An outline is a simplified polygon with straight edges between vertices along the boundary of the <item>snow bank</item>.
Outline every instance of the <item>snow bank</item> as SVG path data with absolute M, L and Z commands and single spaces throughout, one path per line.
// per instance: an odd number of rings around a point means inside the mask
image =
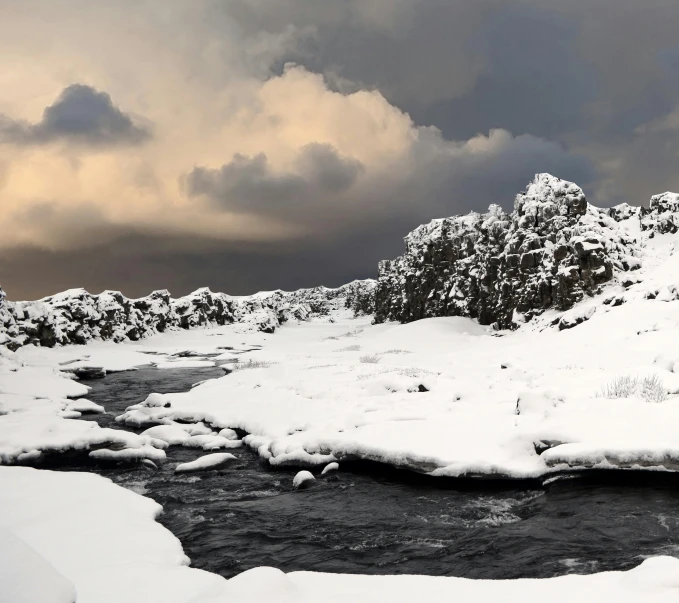
M 473 580 L 458 578 L 402 575 L 398 576 L 377 576 L 330 574 L 306 572 L 295 572 L 286 575 L 272 568 L 257 568 L 246 572 L 228 581 L 228 596 L 243 603 L 274 601 L 285 603 L 317 603 L 320 599 L 325 603 L 372 603 L 376 601 L 388 601 L 392 603 L 410 603 L 421 600 L 430 603 L 447 603 L 451 601 L 486 601 L 496 603 L 522 601 L 547 601 L 555 603 L 614 601 L 618 603 L 668 603 L 675 601 L 679 587 L 679 559 L 658 557 L 644 561 L 639 567 L 627 572 L 608 572 L 586 576 L 574 575 L 538 580 L 523 579 L 515 580 Z M 204 600 L 200 603 L 225 603 L 227 599 L 224 593 Z
M 537 478 L 556 472 L 601 467 L 676 470 L 679 446 L 679 375 L 672 371 L 679 358 L 674 349 L 679 330 L 679 302 L 632 297 L 637 288 L 649 286 L 675 257 L 660 245 L 654 256 L 648 251 L 646 271 L 639 271 L 640 282 L 625 289 L 631 300 L 617 307 L 605 303 L 610 292 L 588 301 L 593 309 L 590 319 L 573 329 L 560 330 L 549 313 L 516 331 L 497 334 L 461 317 L 427 319 L 404 325 L 370 325 L 366 319 L 338 319 L 333 323 L 309 323 L 283 329 L 250 357 L 269 361 L 263 369 L 238 371 L 204 383 L 185 393 L 164 395 L 164 405 L 135 405 L 117 419 L 128 425 L 169 423 L 176 420 L 207 423 L 215 431 L 222 428 L 246 430 L 245 443 L 274 465 L 317 467 L 345 459 L 368 459 L 438 476 Z M 600 394 L 621 374 L 641 379 L 655 375 L 667 397 L 658 403 L 644 399 L 641 389 L 623 398 L 609 398 Z M 365 355 L 379 358 L 375 364 L 362 361 Z
M 145 459 L 161 462 L 165 460 L 166 442 L 120 430 L 103 429 L 93 422 L 76 420 L 84 413 L 104 413 L 103 407 L 83 398 L 73 400 L 68 398 L 87 394 L 88 388 L 58 370 L 57 356 L 51 360 L 53 365 L 27 366 L 16 353 L 6 352 L 0 358 L 0 464 L 36 464 L 51 456 L 67 453 L 87 456 L 92 459 L 133 461 Z
M 0 529 L 8 530 L 37 552 L 62 575 L 75 585 L 78 603 L 119 603 L 125 601 L 151 603 L 187 603 L 201 598 L 201 594 L 226 582 L 221 577 L 186 567 L 188 561 L 178 540 L 167 530 L 153 520 L 162 510 L 157 503 L 113 484 L 109 480 L 93 474 L 56 472 L 20 467 L 0 467 Z M 41 586 L 37 578 L 47 575 L 36 563 L 32 589 Z M 0 600 L 4 601 L 6 581 L 0 583 Z M 12 598 L 6 603 L 18 603 L 22 598 Z M 42 600 L 27 598 L 26 602 L 37 603 Z M 0 572 L 5 571 L 5 564 L 0 562 Z M 0 551 L 6 552 L 5 545 L 0 545 Z M 56 602 L 60 599 L 45 599 Z

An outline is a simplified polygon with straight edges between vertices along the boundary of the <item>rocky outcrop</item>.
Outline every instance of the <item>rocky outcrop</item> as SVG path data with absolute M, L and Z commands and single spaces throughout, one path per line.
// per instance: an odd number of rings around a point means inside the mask
M 631 206 L 601 209 L 588 205 L 581 187 L 547 174 L 538 174 L 525 190 L 516 197 L 514 211 L 508 214 L 495 204 L 484 214 L 472 213 L 468 215 L 433 221 L 416 229 L 405 238 L 406 251 L 401 257 L 380 263 L 375 296 L 375 321 L 392 320 L 404 322 L 435 316 L 467 316 L 498 328 L 512 328 L 552 307 L 563 312 L 588 295 L 594 295 L 619 272 L 638 268 L 638 242 L 617 225 L 620 221 L 637 215 Z
M 235 322 L 246 323 L 263 332 L 273 333 L 280 324 L 290 320 L 305 320 L 313 316 L 327 315 L 332 309 L 350 307 L 360 314 L 362 305 L 357 300 L 374 287 L 374 280 L 353 282 L 336 289 L 319 287 L 291 292 L 275 291 L 240 297 L 212 292 L 205 287 L 183 297 L 174 300 L 166 290 L 156 291 L 143 298 L 130 299 L 115 291 L 106 291 L 95 296 L 82 289 L 71 290 L 33 302 L 8 302 L 0 288 L 0 344 L 13 349 L 28 344 L 47 346 L 87 343 L 92 340 L 135 341 L 152 334 L 171 329 L 188 329 L 211 325 L 222 325 Z
M 328 315 L 333 310 L 350 309 L 356 315 L 374 315 L 376 323 L 391 320 L 406 322 L 436 316 L 466 316 L 497 328 L 513 328 L 550 308 L 565 313 L 586 296 L 596 295 L 619 274 L 623 287 L 635 282 L 635 275 L 621 276 L 640 267 L 640 245 L 635 230 L 650 238 L 656 233 L 676 233 L 679 229 L 679 195 L 667 192 L 653 197 L 647 209 L 623 204 L 602 210 L 587 203 L 581 187 L 547 174 L 538 174 L 525 190 L 516 197 L 513 211 L 507 214 L 499 205 L 491 205 L 488 212 L 435 220 L 414 230 L 405 237 L 405 253 L 396 259 L 380 262 L 378 280 L 355 281 L 335 289 L 318 287 L 290 292 L 277 290 L 238 298 L 204 289 L 174 300 L 165 289 L 139 299 L 128 299 L 119 292 L 107 291 L 95 296 L 80 288 L 32 302 L 8 302 L 0 287 L 0 345 L 13 349 L 25 344 L 52 346 L 94 340 L 135 340 L 169 329 L 186 329 L 237 322 L 251 324 L 253 328 L 270 334 L 285 321 Z M 589 317 L 576 309 L 556 319 L 560 328 L 572 328 Z M 617 306 L 623 298 L 611 297 L 607 302 Z M 630 221 L 638 221 L 634 228 L 622 227 Z
M 5 346 L 12 350 L 18 349 L 19 345 L 16 339 L 19 334 L 15 316 L 12 305 L 7 302 L 6 295 L 0 286 L 0 346 Z
M 676 233 L 679 229 L 679 194 L 668 192 L 658 195 L 654 195 L 651 199 L 648 208 L 640 208 L 640 223 L 642 231 L 650 231 L 648 236 L 652 237 L 655 232 L 662 234 L 667 233 Z

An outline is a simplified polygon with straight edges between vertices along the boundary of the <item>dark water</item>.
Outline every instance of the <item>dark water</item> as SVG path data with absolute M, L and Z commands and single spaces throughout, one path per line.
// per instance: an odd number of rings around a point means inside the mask
M 661 554 L 679 555 L 679 481 L 663 476 L 642 477 L 630 484 L 630 476 L 590 475 L 586 478 L 557 481 L 544 487 L 490 487 L 426 478 L 373 465 L 345 466 L 330 479 L 320 477 L 310 490 L 292 491 L 293 470 L 272 470 L 247 449 L 232 450 L 240 460 L 225 470 L 174 476 L 174 466 L 205 453 L 175 446 L 168 451 L 168 463 L 157 472 L 137 467 L 94 469 L 118 483 L 151 497 L 165 507 L 160 521 L 179 537 L 194 566 L 230 577 L 253 566 L 270 565 L 286 571 L 299 570 L 378 574 L 412 573 L 487 578 L 545 577 L 570 573 L 585 573 L 634 567 L 646 556 Z M 151 392 L 184 391 L 197 381 L 224 374 L 216 369 L 144 370 L 111 375 L 93 385 L 88 397 L 116 415 Z M 99 423 L 111 427 L 112 417 L 103 417 Z

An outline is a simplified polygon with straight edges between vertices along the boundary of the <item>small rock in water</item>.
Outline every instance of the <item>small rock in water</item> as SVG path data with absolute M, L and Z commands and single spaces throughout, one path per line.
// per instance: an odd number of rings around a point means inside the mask
M 221 468 L 236 458 L 233 454 L 227 453 L 215 453 L 211 454 L 205 455 L 191 462 L 179 464 L 175 469 L 175 473 L 190 472 Z
M 140 464 L 146 468 L 156 470 L 158 469 L 158 466 L 152 460 L 148 459 L 143 459 Z
M 332 471 L 336 471 L 339 469 L 339 465 L 337 462 L 334 462 L 330 463 L 322 470 L 321 475 L 324 475 Z
M 293 480 L 293 487 L 295 490 L 304 488 L 308 487 L 315 481 L 315 477 L 308 471 L 301 471 L 296 474 Z

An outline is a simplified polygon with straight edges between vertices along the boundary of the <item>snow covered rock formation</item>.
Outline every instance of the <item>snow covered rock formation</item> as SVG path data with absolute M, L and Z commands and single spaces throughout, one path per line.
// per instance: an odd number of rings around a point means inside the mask
M 167 290 L 155 291 L 144 298 L 130 299 L 116 291 L 106 291 L 95 296 L 82 289 L 70 290 L 32 302 L 8 302 L 0 287 L 0 344 L 14 350 L 26 344 L 34 344 L 48 347 L 73 343 L 82 344 L 92 340 L 135 341 L 151 334 L 171 329 L 187 329 L 210 325 L 221 325 L 237 322 L 249 323 L 258 330 L 270 333 L 287 320 L 305 320 L 310 317 L 328 314 L 331 309 L 352 308 L 355 313 L 372 312 L 370 291 L 374 288 L 374 280 L 353 281 L 336 289 L 318 287 L 291 292 L 277 291 L 260 293 L 250 296 L 236 297 L 202 288 L 186 296 L 173 299 Z
M 622 219 L 636 219 L 639 210 L 626 205 L 606 210 L 588 205 L 581 187 L 545 173 L 537 175 L 524 192 L 517 195 L 513 212 L 507 214 L 498 205 L 491 205 L 488 212 L 435 220 L 419 227 L 405 237 L 406 252 L 400 257 L 380 263 L 375 305 L 376 321 L 395 320 L 406 322 L 428 317 L 445 316 L 464 316 L 478 319 L 481 324 L 510 328 L 550 308 L 566 311 L 585 296 L 600 293 L 602 285 L 612 280 L 616 274 L 639 267 L 637 242 L 616 225 Z M 646 220 L 647 228 L 655 229 L 669 220 L 657 217 L 675 206 L 666 194 L 658 197 Z

